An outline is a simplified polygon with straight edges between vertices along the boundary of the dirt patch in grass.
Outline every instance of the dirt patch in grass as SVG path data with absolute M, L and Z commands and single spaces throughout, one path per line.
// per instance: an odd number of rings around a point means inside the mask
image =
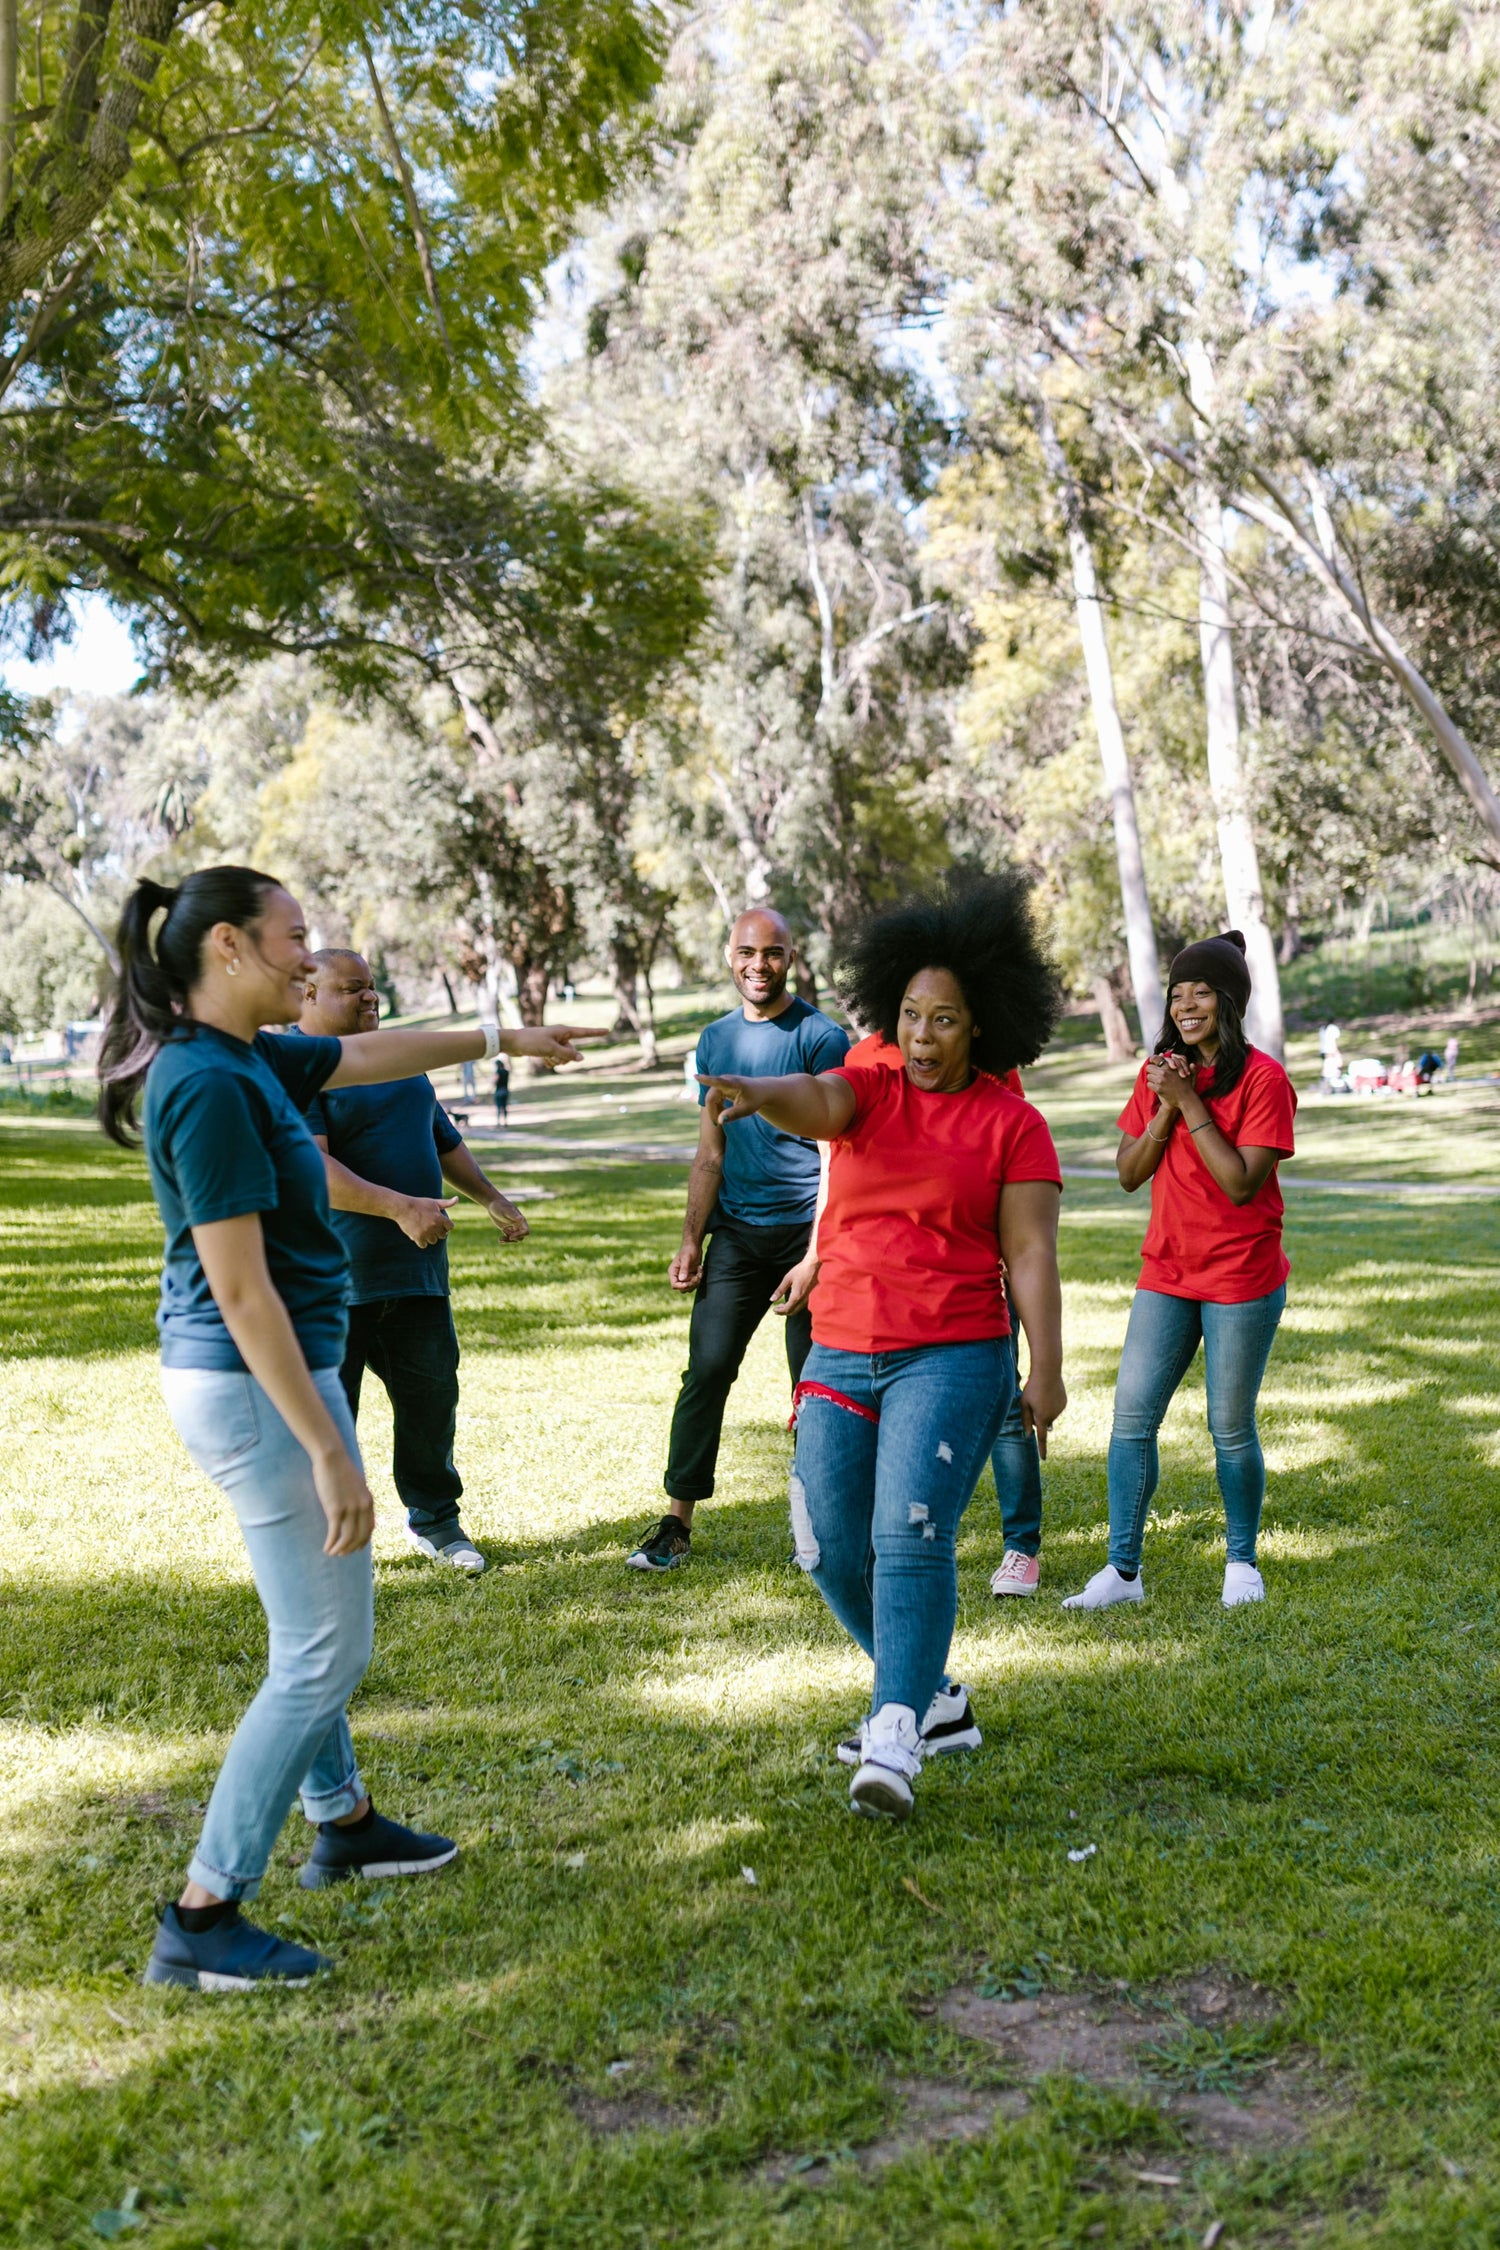
M 926 2147 L 983 2139 L 998 2121 L 1016 2119 L 1029 2108 L 1029 2097 L 1019 2089 L 975 2089 L 956 2082 L 928 2079 L 895 2081 L 892 2090 L 900 2102 L 900 2116 L 893 2132 L 861 2147 L 796 2156 L 774 2156 L 759 2167 L 756 2176 L 771 2184 L 786 2184 L 795 2178 L 817 2186 L 829 2177 L 834 2163 L 853 2163 L 862 2173 L 873 2174 Z
M 1274 1995 L 1240 1980 L 1208 1974 L 1149 1990 L 1116 1987 L 1020 1998 L 991 1998 L 972 1988 L 958 1988 L 943 1999 L 936 2012 L 952 2029 L 998 2051 L 1020 2079 L 1066 2075 L 1147 2101 L 1179 2125 L 1195 2147 L 1222 2152 L 1288 2149 L 1301 2143 L 1320 2104 L 1305 2057 L 1273 2053 L 1269 2036 L 1280 2009 Z
M 671 2104 L 650 2095 L 618 2096 L 597 2094 L 584 2089 L 575 2089 L 567 2095 L 570 2109 L 591 2134 L 603 2138 L 636 2133 L 656 2133 L 684 2129 L 700 2122 L 699 2118 L 685 2106 Z

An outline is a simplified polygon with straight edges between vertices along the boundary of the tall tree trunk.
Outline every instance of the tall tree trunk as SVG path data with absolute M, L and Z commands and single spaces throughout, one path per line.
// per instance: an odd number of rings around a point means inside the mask
M 524 957 L 514 962 L 517 984 L 517 1006 L 522 1026 L 535 1029 L 543 1023 L 549 983 L 549 973 L 546 964 L 529 957 Z
M 613 980 L 617 1003 L 616 1034 L 622 1037 L 632 1033 L 640 1037 L 644 1029 L 638 997 L 639 957 L 635 947 L 628 938 L 616 937 L 612 946 Z
M 1196 492 L 1196 522 L 1200 567 L 1199 604 L 1200 645 L 1204 680 L 1208 770 L 1216 815 L 1221 862 L 1229 919 L 1244 935 L 1253 990 L 1245 1026 L 1252 1042 L 1279 1060 L 1284 1048 L 1284 1031 L 1275 943 L 1265 917 L 1264 893 L 1241 751 L 1223 498 L 1215 484 L 1201 479 Z M 1193 403 L 1206 424 L 1212 421 L 1215 402 L 1214 370 L 1206 345 L 1194 338 L 1184 353 Z
M 818 986 L 815 973 L 799 948 L 795 957 L 793 977 L 797 996 L 815 1008 L 819 1005 Z
M 1131 978 L 1143 1047 L 1149 1053 L 1165 1019 L 1165 1000 L 1143 860 L 1133 780 L 1120 720 L 1092 549 L 1085 528 L 1079 494 L 1056 430 L 1046 395 L 1023 368 L 1022 379 L 1030 393 L 1043 458 L 1063 515 L 1071 560 L 1076 615 L 1083 651 L 1096 734 L 1109 795 Z
M 19 19 L 18 0 L 0 0 L 0 216 L 4 213 L 12 194 L 17 133 L 16 117 L 18 81 Z
M 1300 886 L 1294 877 L 1287 889 L 1284 920 L 1278 952 L 1278 964 L 1284 968 L 1297 961 L 1302 949 L 1302 937 L 1300 921 Z
M 1100 974 L 1092 980 L 1092 995 L 1099 1014 L 1109 1060 L 1116 1063 L 1134 1061 L 1136 1051 L 1128 1021 L 1110 978 Z M 1154 1043 L 1154 1033 L 1148 1047 Z

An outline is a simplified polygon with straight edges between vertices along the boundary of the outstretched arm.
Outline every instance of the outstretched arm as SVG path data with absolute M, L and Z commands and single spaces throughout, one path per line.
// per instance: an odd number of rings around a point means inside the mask
M 484 1058 L 488 1043 L 484 1025 L 464 1029 L 430 1031 L 382 1030 L 343 1037 L 341 1059 L 326 1083 L 331 1088 L 397 1080 Z M 608 1027 L 562 1027 L 505 1029 L 499 1032 L 499 1052 L 535 1056 L 549 1068 L 581 1060 L 575 1042 L 607 1040 L 613 1034 Z
M 760 1114 L 783 1131 L 805 1138 L 832 1140 L 839 1138 L 852 1120 L 856 1105 L 856 1095 L 846 1079 L 834 1073 L 817 1075 L 800 1073 L 760 1078 L 699 1075 L 699 1082 L 710 1088 L 709 1108 L 726 1128 L 746 1116 Z

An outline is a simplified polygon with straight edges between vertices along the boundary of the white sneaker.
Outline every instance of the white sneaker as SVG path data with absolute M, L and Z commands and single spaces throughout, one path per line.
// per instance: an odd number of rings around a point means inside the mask
M 852 1808 L 865 1815 L 903 1820 L 909 1817 L 914 1803 L 913 1784 L 922 1764 L 922 1743 L 912 1707 L 889 1703 L 863 1722 L 861 1730 L 862 1761 L 849 1788 Z
M 1229 1608 L 1246 1603 L 1264 1601 L 1266 1592 L 1263 1577 L 1256 1566 L 1231 1560 L 1226 1566 L 1221 1599 L 1224 1607 Z
M 1119 1603 L 1141 1603 L 1144 1598 L 1143 1574 L 1139 1571 L 1133 1580 L 1126 1580 L 1114 1566 L 1109 1564 L 1093 1576 L 1079 1593 L 1065 1599 L 1060 1606 L 1069 1609 L 1100 1609 Z
M 466 1536 L 461 1534 L 440 1546 L 407 1525 L 406 1530 L 407 1541 L 418 1553 L 429 1559 L 447 1564 L 469 1575 L 481 1575 L 487 1567 L 485 1558 Z
M 929 1705 L 920 1729 L 924 1757 L 977 1749 L 982 1746 L 983 1737 L 973 1713 L 967 1688 L 956 1682 L 946 1689 L 939 1688 Z M 862 1721 L 859 1729 L 838 1744 L 836 1754 L 840 1763 L 857 1768 L 864 1760 Z

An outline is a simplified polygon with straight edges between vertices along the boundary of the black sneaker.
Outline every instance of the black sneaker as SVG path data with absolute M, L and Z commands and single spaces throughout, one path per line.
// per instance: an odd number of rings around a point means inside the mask
M 356 1826 L 341 1826 L 336 1823 L 320 1824 L 312 1853 L 297 1877 L 302 1888 L 317 1889 L 356 1876 L 373 1881 L 432 1873 L 450 1864 L 458 1855 L 458 1845 L 443 1836 L 413 1831 L 373 1811 L 369 1819 Z
M 627 1557 L 627 1567 L 650 1571 L 667 1571 L 689 1559 L 691 1535 L 688 1525 L 674 1515 L 668 1514 L 662 1517 L 655 1529 L 642 1544 Z
M 953 1683 L 947 1688 L 940 1688 L 928 1708 L 920 1730 L 924 1757 L 976 1749 L 982 1745 L 982 1736 L 974 1717 L 966 1688 L 961 1683 Z M 836 1754 L 840 1762 L 856 1768 L 862 1763 L 862 1735 L 857 1729 L 854 1734 L 839 1743 Z
M 148 1984 L 169 1984 L 209 1992 L 248 1992 L 263 1984 L 301 1987 L 334 1966 L 328 1957 L 262 1930 L 242 1918 L 236 1906 L 206 1931 L 190 1932 L 180 1923 L 175 1903 L 162 1906 L 154 1948 L 142 1980 Z

